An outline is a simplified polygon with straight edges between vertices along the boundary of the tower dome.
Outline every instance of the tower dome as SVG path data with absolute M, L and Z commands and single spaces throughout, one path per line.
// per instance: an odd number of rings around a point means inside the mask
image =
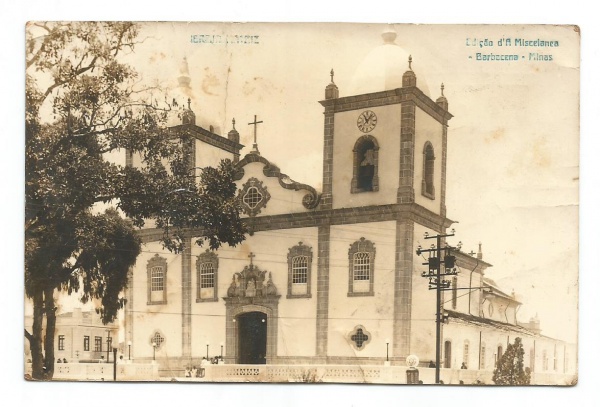
M 403 74 L 410 69 L 408 64 L 410 53 L 395 43 L 397 35 L 393 28 L 382 33 L 383 44 L 378 46 L 368 53 L 356 70 L 351 83 L 349 95 L 363 94 L 395 89 L 403 87 Z M 417 87 L 427 95 L 430 96 L 429 90 L 423 77 L 421 77 L 415 72 L 417 79 Z

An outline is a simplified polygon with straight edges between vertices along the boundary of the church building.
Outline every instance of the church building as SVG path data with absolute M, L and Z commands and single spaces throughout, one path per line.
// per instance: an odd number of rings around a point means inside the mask
M 140 231 L 144 244 L 136 265 L 130 272 L 125 313 L 125 342 L 130 344 L 134 360 L 157 360 L 165 376 L 199 363 L 203 357 L 223 356 L 225 364 L 314 365 L 404 365 L 408 355 L 418 355 L 422 368 L 435 359 L 435 291 L 428 289 L 429 280 L 422 277 L 424 258 L 414 252 L 426 235 L 446 234 L 454 222 L 446 217 L 448 129 L 452 116 L 442 83 L 433 94 L 415 72 L 411 56 L 395 42 L 395 32 L 384 32 L 382 41 L 359 67 L 351 90 L 339 92 L 332 69 L 322 100 L 323 124 L 323 190 L 291 180 L 274 157 L 264 157 L 259 150 L 261 118 L 248 111 L 239 114 L 253 123 L 254 143 L 250 149 L 241 145 L 234 119 L 226 135 L 207 117 L 196 117 L 189 70 L 184 60 L 178 80 L 178 128 L 191 139 L 194 167 L 215 166 L 222 158 L 236 162 L 238 194 L 250 232 L 245 241 L 234 248 L 226 246 L 212 252 L 189 241 L 183 254 L 174 254 L 164 249 L 159 241 L 163 231 L 149 227 Z M 490 265 L 483 260 L 481 246 L 478 254 L 455 251 L 458 274 L 450 278 L 453 290 L 445 291 L 443 301 L 445 320 L 441 335 L 443 368 L 493 370 L 495 361 L 517 335 L 524 339 L 527 367 L 567 372 L 575 366 L 575 354 L 565 346 L 517 323 L 516 312 L 520 303 L 483 275 Z M 127 154 L 128 165 L 140 165 L 139 157 Z

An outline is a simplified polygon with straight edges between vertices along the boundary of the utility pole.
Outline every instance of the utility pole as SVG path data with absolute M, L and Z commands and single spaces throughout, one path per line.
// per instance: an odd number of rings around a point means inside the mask
M 419 245 L 415 253 L 420 256 L 423 253 L 429 253 L 428 261 L 422 265 L 428 265 L 428 272 L 423 272 L 421 276 L 429 279 L 429 290 L 436 289 L 436 350 L 435 383 L 440 384 L 441 343 L 441 324 L 445 318 L 442 314 L 442 291 L 449 290 L 451 285 L 450 280 L 444 280 L 443 277 L 456 275 L 457 273 L 455 266 L 455 256 L 451 255 L 451 250 L 460 250 L 462 244 L 460 241 L 457 247 L 452 247 L 447 244 L 442 249 L 442 239 L 448 237 L 454 236 L 455 231 L 453 228 L 450 234 L 440 234 L 431 236 L 425 231 L 424 239 L 436 239 L 436 245 L 432 244 L 429 249 L 424 249 Z M 442 273 L 442 251 L 444 255 Z

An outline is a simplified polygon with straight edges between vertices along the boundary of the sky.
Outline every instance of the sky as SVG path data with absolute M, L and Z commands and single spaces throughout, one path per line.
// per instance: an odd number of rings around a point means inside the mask
M 555 181 L 551 170 L 539 173 L 541 187 L 524 189 L 516 182 L 501 189 L 493 187 L 509 175 L 508 164 L 526 162 L 533 156 L 540 163 L 548 162 L 543 157 L 563 159 L 563 153 L 528 136 L 520 141 L 530 148 L 503 160 L 489 153 L 501 134 L 515 138 L 514 132 L 486 132 L 487 138 L 477 129 L 474 134 L 464 131 L 462 149 L 471 148 L 471 154 L 454 159 L 462 121 L 478 128 L 488 122 L 463 112 L 491 102 L 493 98 L 477 99 L 474 104 L 466 104 L 470 91 L 452 95 L 458 82 L 443 75 L 427 78 L 434 90 L 443 79 L 454 118 L 450 123 L 449 176 L 457 180 L 447 196 L 449 217 L 460 222 L 455 226 L 467 251 L 483 240 L 485 259 L 495 265 L 489 275 L 508 288 L 511 282 L 492 274 L 510 273 L 507 278 L 519 276 L 532 280 L 530 286 L 544 285 L 543 290 L 556 295 L 555 278 L 548 279 L 546 274 L 561 274 L 563 269 L 572 270 L 579 258 L 571 256 L 580 236 L 580 333 L 579 384 L 574 388 L 519 388 L 510 390 L 479 388 L 410 388 L 391 386 L 272 386 L 248 385 L 232 386 L 202 385 L 202 397 L 218 403 L 226 403 L 231 390 L 242 391 L 247 405 L 276 405 L 283 396 L 294 406 L 318 400 L 344 405 L 382 404 L 392 399 L 422 405 L 441 397 L 447 406 L 464 405 L 464 396 L 485 397 L 488 405 L 525 405 L 533 401 L 551 406 L 569 404 L 593 406 L 600 394 L 594 379 L 600 359 L 596 343 L 600 333 L 594 307 L 596 281 L 595 234 L 599 227 L 597 186 L 600 182 L 600 170 L 595 154 L 598 149 L 595 118 L 597 114 L 596 94 L 599 87 L 600 55 L 597 45 L 600 35 L 594 11 L 576 3 L 523 2 L 518 0 L 506 0 L 501 3 L 484 3 L 468 0 L 411 3 L 410 9 L 396 2 L 372 0 L 367 3 L 353 0 L 344 1 L 344 6 L 320 1 L 286 2 L 223 0 L 206 7 L 190 1 L 146 2 L 104 0 L 100 8 L 97 3 L 84 4 L 71 0 L 13 2 L 1 0 L 0 31 L 5 39 L 3 56 L 0 60 L 0 70 L 16 80 L 5 80 L 1 112 L 2 134 L 7 138 L 5 159 L 0 161 L 3 174 L 16 174 L 15 168 L 23 168 L 23 27 L 28 20 L 96 20 L 187 21 L 332 21 L 384 23 L 394 21 L 418 23 L 489 24 L 515 23 L 578 24 L 582 27 L 581 136 L 581 212 L 574 210 L 568 199 L 573 193 L 568 181 L 573 176 L 570 164 L 551 167 L 561 182 Z M 43 402 L 47 405 L 79 405 L 84 398 L 89 406 L 105 405 L 106 397 L 88 397 L 98 391 L 97 385 L 61 383 L 35 384 L 36 390 L 21 379 L 23 313 L 4 312 L 4 325 L 17 334 L 5 334 L 5 368 L 0 375 L 7 389 L 6 396 L 16 404 Z M 22 269 L 22 247 L 23 176 L 2 177 L 3 190 L 10 195 L 2 213 L 4 225 L 22 239 L 4 239 L 9 272 Z M 146 405 L 161 405 L 198 398 L 198 386 L 162 386 L 158 393 L 154 385 L 109 386 L 111 396 L 125 403 L 144 401 Z M 305 99 L 311 104 L 320 99 L 331 67 L 336 68 L 336 81 L 343 96 L 343 69 L 351 70 L 350 61 L 346 68 L 327 61 L 317 82 L 306 80 L 302 84 L 319 87 Z M 10 310 L 22 303 L 22 273 L 8 273 L 9 291 L 0 298 L 3 310 Z M 561 103 L 564 96 L 555 89 L 563 84 L 561 75 L 538 89 L 536 101 Z M 276 162 L 295 178 L 312 182 L 309 174 L 282 161 Z M 523 202 L 510 203 L 512 216 L 504 217 L 506 203 L 495 202 L 493 195 L 505 202 L 505 197 L 521 197 Z M 355 57 L 364 56 L 378 40 L 370 38 L 360 50 L 352 43 Z M 555 239 L 557 235 L 572 231 L 580 212 L 580 234 L 568 239 Z M 560 289 L 557 296 L 544 295 L 547 305 L 560 309 L 563 303 Z M 489 83 L 474 77 L 471 92 L 485 92 Z M 501 261 L 513 252 L 519 254 L 519 261 L 504 266 Z M 527 212 L 537 206 L 546 208 L 547 216 L 533 215 Z M 428 40 L 434 46 L 445 43 L 445 38 L 436 36 Z M 487 208 L 487 216 L 481 217 L 476 210 L 479 206 Z M 441 59 L 427 59 L 423 65 L 440 64 Z M 236 115 L 266 114 L 253 109 Z M 262 153 L 272 157 L 267 145 L 260 144 Z M 503 245 L 492 242 L 501 230 Z M 516 178 L 526 180 L 529 173 L 521 170 Z M 505 128 L 514 128 L 513 120 L 504 120 Z M 309 56 L 315 47 L 298 50 Z M 526 293 L 527 287 L 514 286 L 516 291 Z M 505 109 L 486 112 L 503 115 Z M 468 109 L 457 109 L 463 100 Z M 443 48 L 436 56 L 440 58 L 446 54 Z M 48 398 L 48 394 L 70 396 Z M 400 32 L 397 43 L 404 45 Z M 537 233 L 543 225 L 547 233 Z M 549 324 L 542 316 L 543 328 Z M 562 209 L 567 217 L 557 216 Z M 463 194 L 469 201 L 460 201 Z M 537 302 L 528 297 L 528 304 Z M 521 116 L 518 123 L 528 119 Z M 469 171 L 460 170 L 464 165 Z
M 442 82 L 453 117 L 449 124 L 447 178 L 447 216 L 456 222 L 456 243 L 461 240 L 466 251 L 476 250 L 482 242 L 484 259 L 493 265 L 486 274 L 509 293 L 514 290 L 523 305 L 518 314 L 522 322 L 538 314 L 544 334 L 573 342 L 577 339 L 579 136 L 579 35 L 572 26 L 441 26 L 369 24 L 239 24 L 150 23 L 142 26 L 140 37 L 144 40 L 127 59 L 139 72 L 144 80 L 167 89 L 175 88 L 184 56 L 188 62 L 193 94 L 192 107 L 201 125 L 212 124 L 224 134 L 231 130 L 233 117 L 247 153 L 252 145 L 254 115 L 264 122 L 258 127 L 258 144 L 262 155 L 277 165 L 294 180 L 312 185 L 321 191 L 323 138 L 322 101 L 332 68 L 341 96 L 351 96 L 357 68 L 382 42 L 381 33 L 389 28 L 397 32 L 396 44 L 411 55 L 418 86 L 427 91 L 434 100 L 440 95 Z M 558 40 L 558 48 L 498 46 L 498 40 Z M 516 54 L 525 58 L 517 62 L 477 61 L 477 53 Z M 530 61 L 530 53 L 552 55 L 553 61 Z M 237 36 L 251 36 L 251 42 L 237 43 Z M 401 70 L 409 69 L 407 60 Z

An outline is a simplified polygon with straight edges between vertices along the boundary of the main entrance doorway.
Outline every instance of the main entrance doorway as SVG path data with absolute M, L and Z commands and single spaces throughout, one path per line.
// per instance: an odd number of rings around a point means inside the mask
M 260 312 L 249 312 L 237 316 L 238 326 L 238 363 L 243 364 L 266 364 L 267 348 L 267 314 Z

